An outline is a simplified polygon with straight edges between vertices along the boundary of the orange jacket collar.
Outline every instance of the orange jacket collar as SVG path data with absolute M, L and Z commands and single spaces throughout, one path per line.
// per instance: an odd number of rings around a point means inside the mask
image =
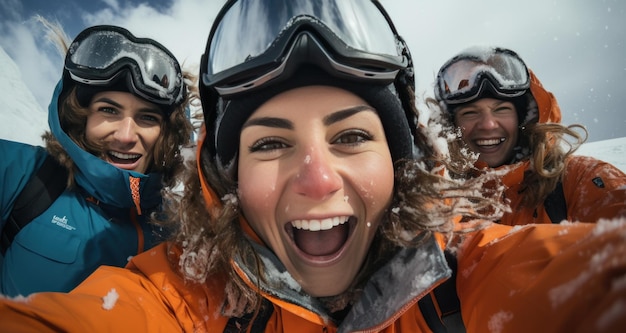
M 530 89 L 534 98 L 537 103 L 539 115 L 539 123 L 547 123 L 549 122 L 560 123 L 561 119 L 561 112 L 555 97 L 552 93 L 546 90 L 533 72 L 529 69 L 531 81 Z

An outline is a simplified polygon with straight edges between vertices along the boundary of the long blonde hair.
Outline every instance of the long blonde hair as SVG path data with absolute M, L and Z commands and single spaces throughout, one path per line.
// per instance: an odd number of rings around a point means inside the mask
M 523 184 L 523 188 L 525 188 L 525 193 L 522 199 L 522 205 L 526 207 L 536 207 L 542 203 L 550 193 L 554 191 L 558 183 L 563 180 L 568 160 L 575 152 L 587 139 L 587 132 L 583 125 L 577 124 L 566 126 L 559 123 L 536 123 L 527 125 L 521 129 L 521 134 L 528 139 L 531 155 L 529 156 L 530 162 L 530 172 L 525 173 Z
M 568 160 L 587 139 L 587 132 L 584 126 L 577 124 L 566 126 L 559 123 L 539 123 L 534 120 L 520 127 L 520 147 L 523 152 L 515 158 L 514 163 L 528 159 L 530 163 L 530 169 L 525 173 L 522 185 L 524 192 L 521 203 L 524 207 L 536 207 L 542 203 L 550 193 L 554 191 L 558 183 L 562 181 Z M 456 139 L 449 141 L 449 154 L 447 164 L 453 177 L 469 179 L 484 172 L 475 168 L 473 164 L 465 163 L 469 160 L 464 158 L 470 150 L 467 144 L 462 139 L 460 129 L 456 128 Z M 426 102 L 429 107 L 437 109 L 440 114 L 449 115 L 438 118 L 444 128 L 455 128 L 453 116 L 442 103 L 432 98 L 428 98 Z

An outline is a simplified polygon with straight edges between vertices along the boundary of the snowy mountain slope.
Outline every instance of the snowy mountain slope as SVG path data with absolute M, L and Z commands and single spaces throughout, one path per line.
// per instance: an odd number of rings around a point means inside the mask
M 626 173 L 626 137 L 612 139 L 599 141 L 597 141 L 583 144 L 576 152 L 577 155 L 591 156 L 610 163 L 614 165 Z
M 41 144 L 42 141 L 40 137 L 43 132 L 48 129 L 47 120 L 47 112 L 41 109 L 35 98 L 23 81 L 20 71 L 13 61 L 1 47 L 0 50 L 0 137 L 6 139 L 34 144 Z

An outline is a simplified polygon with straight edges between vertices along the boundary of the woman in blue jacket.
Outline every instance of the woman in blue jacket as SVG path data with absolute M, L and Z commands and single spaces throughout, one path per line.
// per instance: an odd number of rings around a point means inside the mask
M 5 228 L 19 194 L 49 155 L 68 172 L 65 190 L 47 209 L 20 230 L 6 249 L 0 272 L 0 293 L 8 295 L 26 295 L 39 291 L 69 291 L 100 265 L 125 266 L 129 258 L 157 244 L 165 232 L 153 226 L 149 219 L 158 218 L 162 203 L 161 190 L 175 186 L 176 175 L 182 164 L 181 148 L 189 142 L 192 128 L 184 112 L 194 94 L 184 82 L 195 77 L 183 71 L 171 52 L 154 40 L 135 37 L 125 29 L 113 26 L 93 26 L 81 32 L 67 49 L 62 77 L 55 89 L 49 108 L 49 132 L 43 134 L 46 148 L 0 140 L 0 186 L 0 227 Z

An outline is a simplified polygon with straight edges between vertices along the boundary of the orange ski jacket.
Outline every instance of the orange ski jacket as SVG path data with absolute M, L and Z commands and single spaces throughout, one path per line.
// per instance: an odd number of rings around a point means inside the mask
M 626 218 L 597 224 L 579 223 L 515 226 L 493 225 L 464 235 L 454 248 L 458 264 L 457 286 L 466 332 L 616 332 L 626 327 L 626 241 Z M 127 268 L 102 267 L 70 293 L 42 293 L 23 298 L 0 298 L 0 323 L 3 332 L 224 332 L 229 319 L 221 315 L 225 276 L 211 277 L 202 285 L 184 281 L 173 264 L 181 252 L 165 243 L 132 259 Z M 268 268 L 267 281 L 260 286 L 260 291 L 271 304 L 272 311 L 266 324 L 254 332 L 430 332 L 416 302 L 451 275 L 441 251 L 441 243 L 432 238 L 416 249 L 404 250 L 373 276 L 359 299 L 341 324 L 334 322 L 318 305 L 315 299 L 302 293 L 267 251 L 260 253 Z M 252 281 L 245 258 L 234 258 L 233 263 L 245 281 Z
M 567 208 L 567 221 L 578 221 L 595 222 L 602 218 L 626 217 L 626 174 L 611 164 L 591 157 L 574 155 L 567 160 L 562 182 L 564 198 Z M 508 187 L 504 196 L 509 200 L 512 212 L 505 214 L 499 222 L 508 225 L 519 225 L 531 223 L 552 223 L 542 203 L 539 207 L 522 207 L 521 202 L 524 193 L 521 187 L 525 172 L 529 170 L 530 160 L 526 159 L 513 165 L 506 165 L 496 169 L 511 168 L 502 178 L 504 185 Z M 545 89 L 535 75 L 531 71 L 531 92 L 537 103 L 539 114 L 538 123 L 561 122 L 561 112 L 554 95 Z

